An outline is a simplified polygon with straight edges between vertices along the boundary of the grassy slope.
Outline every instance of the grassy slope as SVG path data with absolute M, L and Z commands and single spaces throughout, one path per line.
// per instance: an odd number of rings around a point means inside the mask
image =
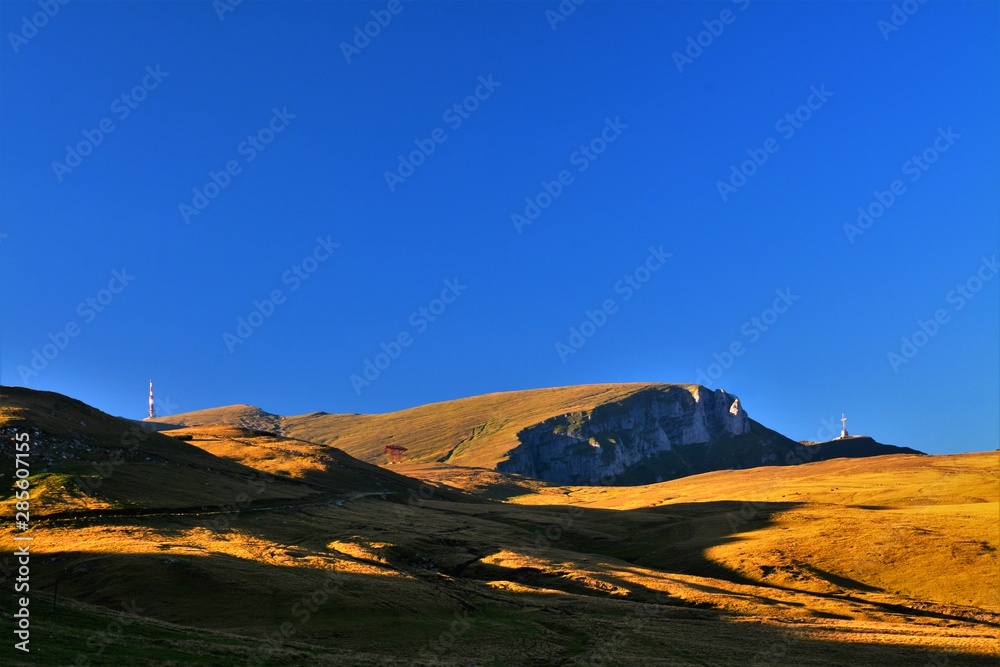
M 791 467 L 774 467 L 740 471 L 720 471 L 642 487 L 554 487 L 537 485 L 526 493 L 512 497 L 511 502 L 530 504 L 570 504 L 619 510 L 693 503 L 734 501 L 741 504 L 731 519 L 737 531 L 733 540 L 707 551 L 708 558 L 754 581 L 830 592 L 853 581 L 862 586 L 943 603 L 967 604 L 1000 612 L 1000 585 L 997 551 L 1000 547 L 1000 453 L 988 452 L 946 456 L 895 455 L 868 459 L 840 459 Z M 796 506 L 778 514 L 766 529 L 745 532 L 738 529 L 770 503 L 790 503 Z M 655 555 L 643 560 L 655 564 Z
M 10 438 L 15 431 L 29 433 L 31 445 L 29 460 L 33 489 L 43 491 L 32 505 L 33 514 L 39 514 L 76 510 L 178 507 L 198 506 L 217 503 L 220 498 L 231 499 L 246 491 L 259 473 L 254 469 L 216 457 L 200 448 L 164 435 L 144 430 L 138 423 L 113 417 L 72 399 L 57 394 L 0 386 L 0 428 L 6 437 L 0 438 L 0 477 L 14 479 L 14 443 Z M 302 498 L 317 491 L 277 479 L 258 495 L 261 499 Z M 12 499 L 12 488 L 2 488 L 0 498 L 8 505 Z
M 748 664 L 768 644 L 786 652 L 789 664 L 927 664 L 929 647 L 951 650 L 950 664 L 977 664 L 971 657 L 989 652 L 1000 616 L 965 606 L 927 602 L 849 587 L 832 592 L 748 581 L 705 556 L 734 538 L 725 516 L 740 509 L 738 503 L 700 503 L 631 511 L 585 509 L 569 515 L 567 508 L 500 506 L 432 501 L 416 508 L 367 497 L 343 507 L 322 506 L 239 514 L 226 531 L 206 530 L 204 517 L 145 517 L 53 523 L 36 530 L 35 600 L 49 600 L 55 578 L 61 577 L 60 594 L 93 609 L 134 601 L 149 619 L 256 639 L 273 635 L 284 622 L 292 625 L 295 641 L 343 651 L 328 664 L 365 664 L 365 655 L 414 659 L 447 632 L 458 615 L 472 619 L 470 628 L 444 656 L 478 664 L 567 664 L 576 655 L 593 661 L 614 642 L 614 664 L 639 664 L 655 656 L 679 657 L 677 664 Z M 772 502 L 740 529 L 767 530 L 776 515 L 795 506 Z M 112 655 L 142 647 L 142 634 L 126 629 L 127 640 Z M 225 638 L 208 643 L 213 652 L 240 654 Z M 202 632 L 191 632 L 191 647 L 206 639 Z M 315 608 L 306 619 L 303 604 L 311 599 Z M 311 664 L 306 651 L 301 661 L 281 664 Z M 46 609 L 38 620 L 55 622 Z
M 210 425 L 173 429 L 167 432 L 172 438 L 179 439 L 222 459 L 238 463 L 276 478 L 298 481 L 327 491 L 348 492 L 366 492 L 388 490 L 393 493 L 406 495 L 409 491 L 419 489 L 419 482 L 381 467 L 355 459 L 337 448 L 275 435 L 266 432 L 231 426 Z
M 245 404 L 231 405 L 156 418 L 150 421 L 166 424 L 175 424 L 185 426 L 230 425 L 250 429 L 277 433 L 281 427 L 281 417 L 264 411 L 259 408 Z
M 466 502 L 459 498 L 401 502 L 410 495 L 368 496 L 344 502 L 230 512 L 224 529 L 213 524 L 214 515 L 96 516 L 35 522 L 32 580 L 35 664 L 69 664 L 81 650 L 92 664 L 246 664 L 253 655 L 283 665 L 443 664 L 482 665 L 659 664 L 938 665 L 946 650 L 948 665 L 986 664 L 1000 626 L 1000 611 L 988 597 L 996 566 L 997 458 L 994 454 L 957 457 L 901 457 L 823 462 L 799 467 L 720 472 L 639 488 L 557 488 L 483 471 L 454 479 L 513 499 L 507 503 Z M 331 470 L 317 446 L 227 429 L 194 429 L 182 434 L 219 455 L 210 475 L 225 479 L 228 464 L 287 469 L 288 488 L 308 485 Z M 161 483 L 160 470 L 127 460 L 115 469 L 123 479 L 144 475 L 148 491 Z M 144 617 L 120 628 L 108 614 L 134 598 Z M 858 548 L 882 550 L 857 562 L 870 570 L 851 577 L 838 573 Z M 40 423 L 49 417 L 44 399 L 17 419 Z M 971 537 L 994 548 L 954 554 Z M 58 578 L 61 603 L 54 612 L 47 606 Z M 92 639 L 111 636 L 103 651 Z M 289 638 L 267 641 L 285 627 Z M 5 616 L 11 598 L 2 595 Z
M 46 392 L 0 387 L 0 430 L 6 437 L 0 439 L 0 475 L 7 479 L 14 479 L 14 432 L 28 432 L 31 445 L 29 460 L 33 493 L 32 513 L 37 516 L 78 511 L 108 510 L 121 512 L 261 504 L 384 490 L 403 495 L 419 487 L 419 482 L 357 460 L 337 449 L 236 427 L 203 427 L 154 433 L 143 429 L 140 423 L 113 417 L 72 399 Z M 14 500 L 11 487 L 0 489 L 0 505 L 9 506 Z

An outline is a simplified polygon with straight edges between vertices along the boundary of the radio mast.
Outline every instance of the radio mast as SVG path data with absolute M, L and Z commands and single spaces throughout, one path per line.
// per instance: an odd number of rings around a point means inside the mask
M 154 402 L 153 389 L 153 383 L 151 379 L 149 382 L 149 395 L 148 414 L 148 418 L 152 419 L 156 417 Z

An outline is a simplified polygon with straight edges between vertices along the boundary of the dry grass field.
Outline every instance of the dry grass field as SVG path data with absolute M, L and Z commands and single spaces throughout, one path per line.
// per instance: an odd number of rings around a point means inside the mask
M 264 421 L 237 426 L 204 424 L 147 436 L 136 448 L 120 439 L 133 426 L 58 395 L 0 388 L 4 475 L 8 475 L 12 433 L 32 432 L 32 649 L 30 664 L 76 665 L 878 665 L 996 665 L 1000 620 L 997 550 L 1000 546 L 1000 455 L 996 452 L 943 456 L 889 456 L 711 473 L 642 487 L 563 487 L 430 461 L 382 468 L 358 461 L 330 446 L 263 432 Z M 92 465 L 118 459 L 104 478 Z M 12 595 L 3 595 L 5 622 L 11 622 Z M 77 485 L 80 477 L 100 477 L 102 484 Z M 14 514 L 10 495 L 2 500 L 4 515 Z

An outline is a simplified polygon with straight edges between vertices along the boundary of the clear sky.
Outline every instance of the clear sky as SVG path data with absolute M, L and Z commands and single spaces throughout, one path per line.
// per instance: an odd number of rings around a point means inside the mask
M 797 440 L 834 436 L 831 419 L 846 411 L 850 430 L 933 453 L 998 447 L 1000 144 L 998 92 L 1000 5 L 991 2 L 833 2 L 613 3 L 531 2 L 477 3 L 381 2 L 106 2 L 0 2 L 1 382 L 66 393 L 114 414 L 142 418 L 151 377 L 166 413 L 244 402 L 278 413 L 379 412 L 487 392 L 588 383 L 638 381 L 703 382 L 739 395 L 751 417 Z

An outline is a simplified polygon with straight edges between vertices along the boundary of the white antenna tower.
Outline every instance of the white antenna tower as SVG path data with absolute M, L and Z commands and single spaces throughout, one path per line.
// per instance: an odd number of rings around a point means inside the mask
M 153 383 L 151 379 L 149 382 L 149 403 L 148 418 L 152 419 L 156 417 L 154 402 L 153 389 Z

